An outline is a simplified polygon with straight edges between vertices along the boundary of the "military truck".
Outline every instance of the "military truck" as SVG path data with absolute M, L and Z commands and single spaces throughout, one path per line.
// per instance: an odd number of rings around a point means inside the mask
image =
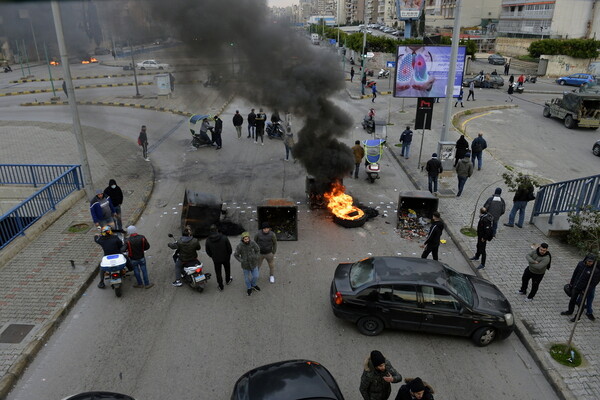
M 600 93 L 573 92 L 563 93 L 563 98 L 555 98 L 545 104 L 543 111 L 543 116 L 548 118 L 553 117 L 562 119 L 566 128 L 571 129 L 578 127 L 597 129 L 600 125 Z

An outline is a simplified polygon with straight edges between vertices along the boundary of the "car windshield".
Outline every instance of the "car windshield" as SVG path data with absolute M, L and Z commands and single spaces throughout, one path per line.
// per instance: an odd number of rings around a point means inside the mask
M 350 269 L 350 284 L 353 290 L 367 283 L 374 281 L 375 275 L 373 260 L 372 258 L 367 258 L 369 259 L 364 259 L 353 264 Z
M 462 300 L 469 306 L 473 306 L 473 291 L 472 286 L 468 279 L 462 274 L 445 265 L 445 268 L 447 275 L 446 285 L 448 289 Z

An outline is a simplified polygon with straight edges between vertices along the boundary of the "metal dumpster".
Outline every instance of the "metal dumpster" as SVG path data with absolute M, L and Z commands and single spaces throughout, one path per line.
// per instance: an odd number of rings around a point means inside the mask
M 195 237 L 207 237 L 209 234 L 210 226 L 219 223 L 222 212 L 222 202 L 214 195 L 189 189 L 186 189 L 184 197 L 181 215 L 181 224 L 182 228 L 188 224 L 192 227 Z
M 417 218 L 424 218 L 431 219 L 433 212 L 437 211 L 438 205 L 438 198 L 428 191 L 406 191 L 400 193 L 398 203 L 398 214 L 397 228 L 399 228 L 406 225 L 408 210 L 414 210 Z
M 298 240 L 297 213 L 297 207 L 293 201 L 285 199 L 267 199 L 263 204 L 257 207 L 258 230 L 264 222 L 268 222 L 272 230 L 276 235 L 278 241 L 294 241 Z

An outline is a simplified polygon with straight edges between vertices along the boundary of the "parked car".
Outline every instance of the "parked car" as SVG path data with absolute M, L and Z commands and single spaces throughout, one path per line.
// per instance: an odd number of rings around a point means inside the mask
M 390 328 L 469 337 L 479 346 L 486 346 L 496 339 L 503 339 L 509 336 L 514 328 L 514 319 L 509 302 L 497 287 L 485 279 L 463 274 L 437 261 L 416 258 L 387 257 L 371 257 L 352 263 L 342 263 L 337 266 L 330 290 L 330 301 L 333 312 L 337 317 L 353 322 L 361 333 L 371 336 L 378 335 L 385 328 Z
M 98 391 L 94 391 L 92 392 L 88 392 L 82 393 L 67 397 L 62 400 L 135 400 L 134 398 L 127 395 L 112 392 Z
M 169 64 L 159 63 L 155 60 L 145 60 L 137 63 L 137 68 L 141 70 L 150 69 L 154 69 L 163 70 L 169 68 Z
M 474 81 L 474 86 L 479 88 L 480 87 L 484 87 L 484 83 L 481 79 L 481 75 L 478 75 L 472 78 L 466 79 L 462 82 L 464 87 L 468 87 L 469 86 L 471 81 Z M 490 75 L 490 87 L 495 89 L 504 85 L 504 79 L 499 75 Z
M 556 83 L 562 85 L 581 86 L 584 84 L 596 83 L 596 79 L 593 75 L 589 74 L 582 73 L 573 74 L 565 77 L 560 77 L 556 79 Z
M 317 362 L 305 360 L 289 360 L 266 365 L 254 369 L 246 373 L 236 381 L 230 400 L 290 400 L 311 399 L 334 400 L 345 400 L 334 378 L 326 368 Z
M 594 155 L 599 156 L 600 156 L 600 140 L 597 140 L 593 146 L 593 147 L 592 151 Z
M 488 57 L 488 61 L 490 64 L 499 65 L 503 65 L 506 63 L 506 59 L 503 57 L 497 54 L 493 54 Z

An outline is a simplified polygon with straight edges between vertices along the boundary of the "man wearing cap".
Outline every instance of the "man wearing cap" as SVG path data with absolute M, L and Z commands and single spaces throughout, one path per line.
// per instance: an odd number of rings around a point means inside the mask
M 109 196 L 106 196 L 102 190 L 98 189 L 94 198 L 90 202 L 90 211 L 94 224 L 99 228 L 106 225 L 111 225 L 109 226 L 114 227 L 114 219 L 116 216 L 116 211 Z
M 571 298 L 568 306 L 568 310 L 560 313 L 563 315 L 572 315 L 578 300 L 580 301 L 580 309 L 582 306 L 580 296 L 582 297 L 589 283 L 588 292 L 594 290 L 600 281 L 600 268 L 593 268 L 596 261 L 596 256 L 592 254 L 588 254 L 584 259 L 578 263 L 571 278 L 570 283 L 572 290 Z M 588 315 L 589 320 L 593 320 L 596 318 L 592 315 Z M 576 317 L 572 317 L 571 322 L 575 322 Z M 578 311 L 577 316 L 582 314 Z
M 108 225 L 106 225 L 101 228 L 101 234 L 97 234 L 94 236 L 94 240 L 97 244 L 101 246 L 103 250 L 104 256 L 112 255 L 122 253 L 123 243 L 119 237 L 112 234 L 112 228 Z M 105 289 L 104 276 L 104 271 L 100 270 L 99 276 L 100 280 L 98 284 L 98 288 Z
M 216 225 L 211 225 L 209 235 L 205 243 L 205 249 L 207 254 L 213 261 L 216 276 L 219 290 L 222 291 L 224 289 L 222 275 L 222 269 L 225 269 L 226 284 L 229 285 L 232 280 L 230 269 L 230 259 L 232 252 L 232 247 L 230 241 L 226 236 L 219 232 Z
M 520 289 L 517 293 L 522 295 L 526 295 L 529 281 L 530 279 L 532 282 L 532 287 L 530 292 L 525 301 L 531 301 L 537 292 L 539 285 L 543 278 L 546 271 L 550 269 L 551 263 L 551 255 L 548 249 L 548 243 L 541 243 L 538 247 L 527 255 L 526 258 L 528 265 L 525 269 L 522 276 L 522 284 Z
M 431 159 L 427 162 L 426 166 L 426 170 L 428 174 L 428 190 L 432 193 L 437 193 L 438 185 L 438 178 L 439 174 L 443 172 L 442 162 L 437 158 L 437 153 L 433 153 Z
M 391 393 L 391 383 L 396 383 L 401 381 L 402 377 L 380 351 L 373 350 L 364 362 L 364 369 L 361 377 L 360 392 L 364 400 L 387 400 Z
M 277 248 L 277 239 L 275 233 L 271 231 L 270 225 L 266 222 L 263 222 L 261 226 L 261 230 L 255 235 L 254 240 L 260 249 L 260 253 L 257 266 L 260 268 L 264 259 L 266 259 L 269 267 L 270 272 L 269 283 L 275 283 L 274 271 L 275 269 L 274 258 Z
M 149 289 L 155 285 L 149 281 L 145 257 L 145 251 L 149 249 L 150 245 L 145 236 L 138 234 L 135 226 L 132 225 L 127 227 L 127 233 L 128 237 L 125 240 L 122 251 L 127 253 L 131 262 L 137 284 L 133 285 L 134 288 L 144 288 Z
M 505 212 L 506 207 L 504 199 L 501 197 L 502 189 L 498 187 L 496 188 L 493 196 L 489 197 L 486 201 L 483 206 L 493 218 L 493 236 L 496 236 L 499 219 Z
M 421 380 L 422 379 L 418 377 L 413 379 L 405 378 L 406 384 L 401 387 L 395 399 L 396 400 L 433 400 L 433 388 L 426 383 Z
M 238 244 L 234 253 L 234 257 L 240 262 L 244 274 L 244 278 L 247 288 L 247 295 L 251 296 L 253 290 L 260 291 L 260 289 L 257 285 L 257 281 L 259 276 L 258 259 L 260 252 L 260 248 L 255 242 L 250 239 L 250 234 L 247 232 L 243 232 L 241 236 L 241 242 Z

